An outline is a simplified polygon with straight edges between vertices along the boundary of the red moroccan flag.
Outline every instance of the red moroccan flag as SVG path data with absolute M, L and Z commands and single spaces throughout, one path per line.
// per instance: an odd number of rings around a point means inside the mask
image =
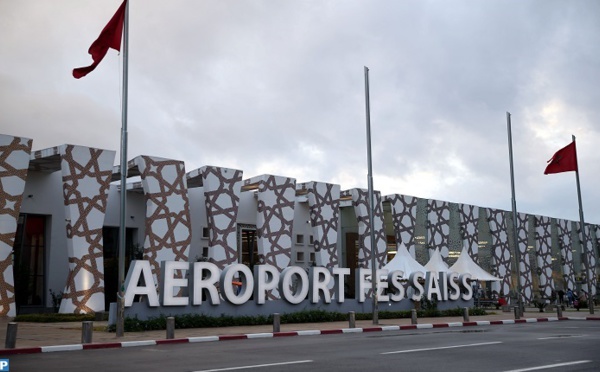
M 574 140 L 572 143 L 561 149 L 557 151 L 549 161 L 544 173 L 545 174 L 562 173 L 560 172 L 576 171 L 578 170 L 576 150 L 576 145 Z
M 110 48 L 120 51 L 125 13 L 127 0 L 124 0 L 120 7 L 102 31 L 98 38 L 93 42 L 88 51 L 88 53 L 92 56 L 93 62 L 90 66 L 73 69 L 73 76 L 78 79 L 86 75 L 95 69 L 107 53 L 109 48 Z

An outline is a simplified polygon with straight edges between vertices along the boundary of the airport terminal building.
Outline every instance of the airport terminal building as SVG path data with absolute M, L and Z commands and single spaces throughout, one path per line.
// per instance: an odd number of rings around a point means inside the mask
M 33 139 L 0 134 L 0 315 L 11 316 L 22 313 L 58 310 L 63 313 L 86 313 L 104 311 L 116 300 L 121 192 L 127 192 L 126 237 L 126 260 L 142 259 L 150 261 L 154 278 L 159 278 L 161 261 L 210 262 L 221 268 L 238 263 L 248 265 L 269 264 L 281 271 L 289 266 L 339 268 L 351 268 L 344 288 L 348 298 L 354 291 L 355 268 L 371 268 L 372 257 L 380 268 L 393 257 L 399 244 L 404 244 L 413 258 L 424 265 L 437 249 L 447 264 L 453 264 L 463 249 L 484 269 L 502 280 L 486 284 L 488 292 L 508 296 L 520 283 L 524 299 L 528 302 L 538 299 L 551 300 L 557 291 L 569 288 L 596 293 L 599 272 L 597 262 L 600 239 L 600 225 L 584 225 L 586 244 L 581 243 L 579 222 L 551 217 L 518 213 L 516 219 L 518 243 L 513 242 L 513 216 L 510 211 L 399 194 L 385 195 L 375 191 L 374 224 L 375 245 L 371 245 L 369 193 L 363 189 L 345 189 L 340 185 L 324 182 L 299 180 L 283 175 L 247 175 L 241 170 L 209 165 L 187 171 L 184 161 L 139 155 L 128 162 L 126 191 L 120 189 L 121 168 L 115 165 L 115 151 L 72 145 L 62 145 L 32 152 Z

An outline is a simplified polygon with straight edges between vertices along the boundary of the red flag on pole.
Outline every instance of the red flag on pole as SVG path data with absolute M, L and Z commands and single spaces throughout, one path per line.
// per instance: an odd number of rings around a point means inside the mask
M 549 161 L 544 173 L 545 174 L 562 173 L 560 172 L 576 171 L 578 170 L 576 150 L 576 145 L 574 140 L 572 143 L 561 149 L 557 151 Z
M 126 5 L 127 0 L 124 0 L 120 7 L 102 31 L 98 38 L 93 42 L 88 51 L 88 53 L 92 56 L 93 62 L 90 66 L 73 69 L 73 74 L 74 78 L 78 79 L 86 75 L 95 69 L 107 53 L 109 48 L 110 48 L 120 51 L 125 13 Z

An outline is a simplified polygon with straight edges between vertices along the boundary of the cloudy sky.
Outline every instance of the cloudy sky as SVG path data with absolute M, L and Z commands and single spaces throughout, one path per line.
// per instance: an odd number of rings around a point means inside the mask
M 323 181 L 340 184 L 343 189 L 367 187 L 364 65 L 370 68 L 371 135 L 374 188 L 385 194 L 396 193 L 511 210 L 511 199 L 506 112 L 511 112 L 517 205 L 519 212 L 579 220 L 575 172 L 544 176 L 546 161 L 576 135 L 586 222 L 600 224 L 599 154 L 600 134 L 600 1 L 582 1 L 462 1 L 338 0 L 334 1 L 130 0 L 129 105 L 129 159 L 142 154 L 184 160 L 188 171 L 208 164 L 244 170 L 244 179 L 266 173 L 294 177 L 298 182 Z M 118 151 L 120 146 L 122 56 L 112 49 L 94 72 L 78 81 L 71 76 L 71 69 L 92 63 L 86 51 L 119 6 L 121 0 L 0 0 L 0 133 L 33 138 L 34 150 L 70 143 Z

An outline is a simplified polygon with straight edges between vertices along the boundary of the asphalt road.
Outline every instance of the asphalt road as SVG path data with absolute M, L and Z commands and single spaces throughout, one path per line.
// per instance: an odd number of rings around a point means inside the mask
M 483 371 L 600 371 L 600 323 L 587 321 L 563 321 L 495 326 L 484 326 L 328 335 L 284 337 L 169 345 L 147 346 L 113 349 L 58 352 L 10 356 L 10 371 L 75 371 L 79 372 L 108 371 L 165 371 L 172 372 L 187 371 L 308 371 Z

